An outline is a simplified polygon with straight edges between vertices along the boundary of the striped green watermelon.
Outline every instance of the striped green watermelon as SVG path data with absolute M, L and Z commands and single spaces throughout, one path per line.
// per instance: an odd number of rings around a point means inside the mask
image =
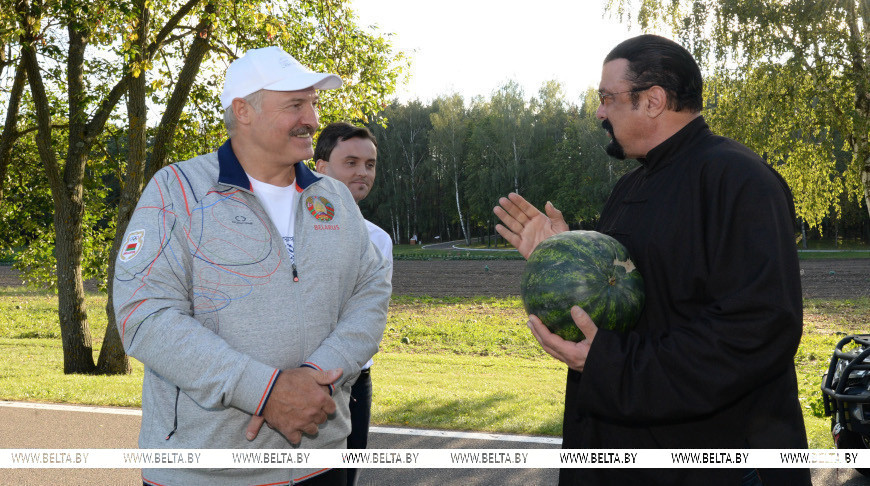
M 584 337 L 571 318 L 570 309 L 575 304 L 584 309 L 599 328 L 624 332 L 633 328 L 639 317 L 644 305 L 644 286 L 642 277 L 630 259 L 626 248 L 612 237 L 595 231 L 570 231 L 555 235 L 540 243 L 529 257 L 522 277 L 521 292 L 523 303 L 527 313 L 536 315 L 554 333 L 569 341 L 580 342 Z

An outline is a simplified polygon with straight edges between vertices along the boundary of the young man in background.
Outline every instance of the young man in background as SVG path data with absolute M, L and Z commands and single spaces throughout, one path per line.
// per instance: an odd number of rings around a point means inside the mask
M 370 192 L 375 180 L 377 159 L 377 140 L 367 128 L 340 122 L 327 125 L 318 137 L 314 155 L 316 172 L 335 178 L 347 186 L 358 205 Z M 363 367 L 358 378 L 351 391 L 350 407 L 352 430 L 347 442 L 348 449 L 365 449 L 371 413 L 372 389 L 370 368 L 374 361 L 370 360 Z M 384 230 L 365 219 L 371 241 L 389 263 L 387 279 L 391 281 L 392 271 L 392 240 Z M 357 477 L 357 469 L 348 469 L 348 485 L 354 485 Z

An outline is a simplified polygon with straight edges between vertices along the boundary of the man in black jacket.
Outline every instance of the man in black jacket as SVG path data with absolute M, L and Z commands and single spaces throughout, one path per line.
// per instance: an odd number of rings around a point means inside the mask
M 545 351 L 568 365 L 563 436 L 563 448 L 776 449 L 807 448 L 807 441 L 798 399 L 794 357 L 802 332 L 802 305 L 799 270 L 793 228 L 795 217 L 792 194 L 783 179 L 756 154 L 735 141 L 712 134 L 700 113 L 702 106 L 702 76 L 691 54 L 676 43 L 658 36 L 644 35 L 620 43 L 605 59 L 599 91 L 600 105 L 597 115 L 613 139 L 606 151 L 617 158 L 636 158 L 641 165 L 618 181 L 601 214 L 598 231 L 609 234 L 625 245 L 645 280 L 646 305 L 634 331 L 624 334 L 598 329 L 581 308 L 572 308 L 572 317 L 587 339 L 579 343 L 567 342 L 547 330 L 536 316 L 530 316 L 529 327 Z M 730 485 L 810 484 L 809 470 L 686 469 L 644 470 L 563 469 L 559 484 Z M 494 211 L 504 224 L 496 229 L 527 257 L 541 240 L 569 228 L 559 212 L 548 202 L 543 214 L 515 193 L 508 195 Z

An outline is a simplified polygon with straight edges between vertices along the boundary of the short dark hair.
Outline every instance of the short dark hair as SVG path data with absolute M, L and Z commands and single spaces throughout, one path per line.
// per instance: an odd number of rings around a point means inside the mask
M 377 140 L 368 128 L 355 126 L 351 124 L 343 122 L 336 122 L 328 125 L 322 130 L 318 138 L 314 152 L 314 161 L 321 160 L 329 161 L 331 153 L 339 141 L 345 141 L 354 138 L 362 138 L 370 140 L 377 148 Z
M 638 36 L 624 41 L 615 47 L 606 57 L 604 63 L 618 59 L 626 59 L 629 64 L 627 71 L 627 81 L 633 84 L 633 88 L 642 90 L 648 87 L 661 86 L 668 94 L 667 108 L 678 112 L 686 109 L 692 112 L 700 112 L 703 106 L 703 81 L 699 66 L 689 51 L 675 42 L 663 37 L 648 34 Z M 635 105 L 639 98 L 639 93 L 631 93 L 632 101 Z

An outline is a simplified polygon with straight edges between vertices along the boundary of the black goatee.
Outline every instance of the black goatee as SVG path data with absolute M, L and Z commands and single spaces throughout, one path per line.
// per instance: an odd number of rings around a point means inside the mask
M 602 121 L 602 126 L 609 134 L 611 138 L 610 143 L 606 146 L 605 150 L 608 155 L 619 160 L 624 160 L 626 156 L 624 149 L 620 143 L 616 139 L 613 130 L 613 125 L 606 119 Z

